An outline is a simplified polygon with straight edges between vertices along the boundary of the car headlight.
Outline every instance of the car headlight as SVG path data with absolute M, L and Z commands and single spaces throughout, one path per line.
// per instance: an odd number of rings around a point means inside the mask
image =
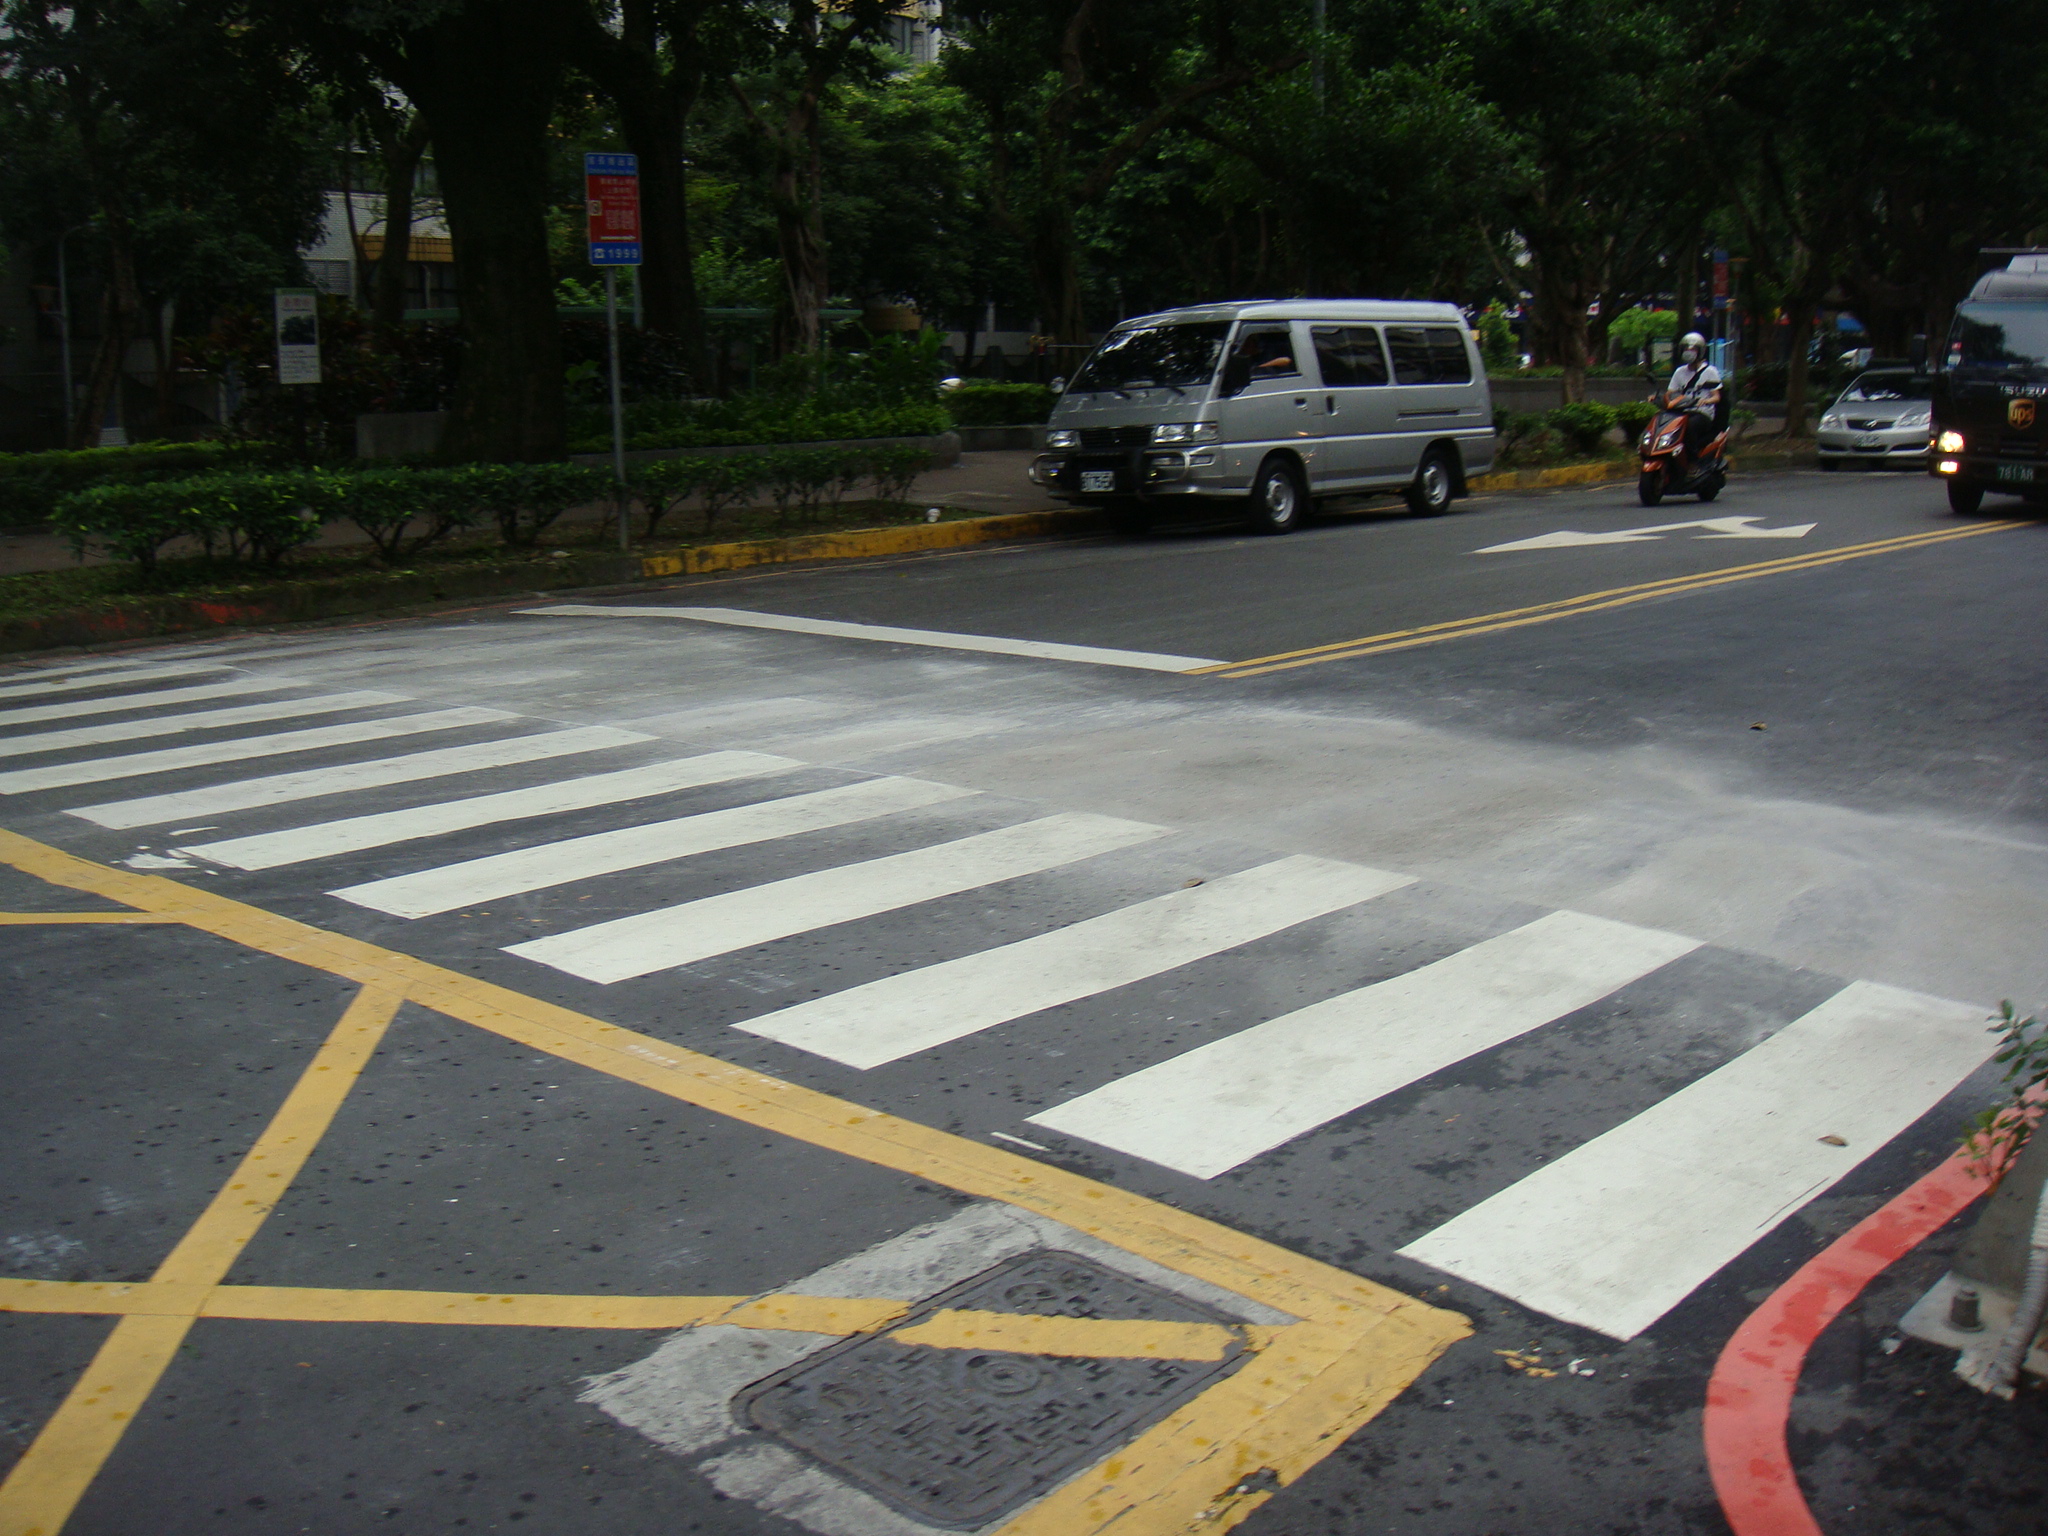
M 1210 441 L 1215 441 L 1220 434 L 1219 424 L 1207 422 L 1197 423 L 1163 423 L 1152 427 L 1151 442 L 1155 445 Z
M 1822 417 L 1821 424 L 1823 428 L 1834 429 L 1840 429 L 1843 425 L 1843 419 L 1838 413 L 1829 412 Z
M 1069 429 L 1054 429 L 1047 432 L 1045 440 L 1046 447 L 1050 449 L 1073 449 L 1079 446 L 1080 436 L 1078 431 Z
M 1905 412 L 1895 420 L 1894 426 L 1901 429 L 1927 426 L 1930 420 L 1930 411 L 1926 409 Z
M 1950 454 L 1963 452 L 1965 446 L 1965 438 L 1958 432 L 1950 430 L 1941 433 L 1935 443 L 1939 452 Z

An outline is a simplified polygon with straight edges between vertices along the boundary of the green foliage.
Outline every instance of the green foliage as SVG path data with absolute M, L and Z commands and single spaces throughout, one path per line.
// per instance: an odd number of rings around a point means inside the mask
M 1573 402 L 1554 409 L 1544 415 L 1544 424 L 1556 432 L 1574 452 L 1590 455 L 1599 452 L 1607 431 L 1617 423 L 1614 408 L 1595 402 Z
M 465 465 L 451 471 L 461 492 L 473 497 L 477 510 L 495 520 L 503 542 L 510 547 L 531 546 L 542 532 L 573 507 L 600 502 L 614 494 L 614 482 L 609 470 L 571 463 L 545 462 L 507 465 L 485 464 Z
M 1496 300 L 1486 306 L 1478 318 L 1476 326 L 1480 339 L 1483 359 L 1488 370 L 1510 370 L 1517 366 L 1519 359 L 1516 340 L 1505 306 Z
M 416 555 L 458 531 L 475 527 L 485 514 L 476 494 L 476 477 L 465 468 L 408 468 L 365 469 L 326 477 L 333 488 L 330 506 L 368 535 L 386 563 L 394 564 Z
M 999 426 L 1038 424 L 1047 420 L 1056 397 L 1048 387 L 1033 383 L 1005 383 L 989 381 L 967 381 L 944 394 L 943 403 L 954 424 L 960 426 Z
M 936 401 L 941 370 L 940 360 L 941 336 L 937 330 L 924 329 L 914 332 L 896 332 L 870 338 L 863 348 L 834 355 L 835 384 L 853 397 L 871 400 L 878 405 L 926 405 Z
M 813 521 L 824 509 L 837 507 L 864 482 L 872 481 L 876 500 L 901 504 L 918 475 L 930 467 L 931 453 L 909 443 L 678 457 L 641 463 L 629 471 L 629 489 L 643 510 L 645 535 L 649 537 L 690 498 L 702 498 L 702 531 L 711 534 L 726 511 L 767 494 L 783 520 Z
M 152 569 L 163 546 L 198 529 L 189 481 L 106 482 L 77 491 L 63 499 L 51 520 L 54 530 L 67 537 L 79 555 L 91 548 L 108 558 Z
M 1645 344 L 1653 340 L 1669 339 L 1677 333 L 1678 317 L 1675 311 L 1645 309 L 1638 307 L 1624 310 L 1615 316 L 1608 326 L 1607 335 L 1611 343 L 1633 354 L 1639 353 Z
M 1625 437 L 1632 441 L 1642 433 L 1656 414 L 1656 406 L 1648 400 L 1622 402 L 1612 407 L 1614 424 L 1623 430 Z
M 188 443 L 149 443 L 87 450 L 0 454 L 0 527 L 24 526 L 49 520 L 64 497 L 95 484 L 180 479 L 224 468 L 264 464 L 278 459 L 277 449 L 260 442 L 201 441 Z
M 1962 1140 L 1963 1149 L 1993 1182 L 2005 1174 L 2042 1115 L 2041 1096 L 2048 1083 L 2048 1026 L 2032 1015 L 2021 1017 L 2010 1000 L 2003 1000 L 1989 1027 L 2002 1041 L 1991 1059 L 2006 1068 L 2002 1078 L 2008 1089 L 2008 1100 L 1975 1116 Z

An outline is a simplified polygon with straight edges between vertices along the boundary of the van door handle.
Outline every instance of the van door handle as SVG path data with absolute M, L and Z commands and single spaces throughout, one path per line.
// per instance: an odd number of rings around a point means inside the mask
M 1306 409 L 1308 405 L 1307 397 L 1295 397 L 1294 402 L 1297 408 Z
M 1326 396 L 1326 414 L 1331 415 L 1337 414 L 1337 403 L 1333 394 Z

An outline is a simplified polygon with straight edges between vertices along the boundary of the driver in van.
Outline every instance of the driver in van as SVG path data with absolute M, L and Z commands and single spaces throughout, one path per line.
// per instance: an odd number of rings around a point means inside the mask
M 1295 371 L 1288 334 L 1284 328 L 1247 330 L 1240 339 L 1235 360 L 1255 377 L 1263 374 L 1269 376 Z
M 1707 341 L 1702 334 L 1695 331 L 1685 334 L 1680 343 L 1680 362 L 1669 382 L 1667 394 L 1674 398 L 1673 407 L 1687 410 L 1685 449 L 1688 462 L 1695 461 L 1712 438 L 1721 397 L 1722 379 L 1718 371 L 1707 359 Z

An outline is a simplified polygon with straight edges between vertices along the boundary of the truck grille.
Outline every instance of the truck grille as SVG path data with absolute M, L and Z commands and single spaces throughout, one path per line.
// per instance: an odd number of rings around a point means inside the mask
M 2044 441 L 2037 437 L 2007 433 L 2001 435 L 1997 448 L 1998 455 L 2004 458 L 2041 459 L 2044 455 Z
M 1081 448 L 1094 451 L 1143 446 L 1150 441 L 1151 427 L 1142 425 L 1111 428 L 1083 428 L 1080 435 Z

